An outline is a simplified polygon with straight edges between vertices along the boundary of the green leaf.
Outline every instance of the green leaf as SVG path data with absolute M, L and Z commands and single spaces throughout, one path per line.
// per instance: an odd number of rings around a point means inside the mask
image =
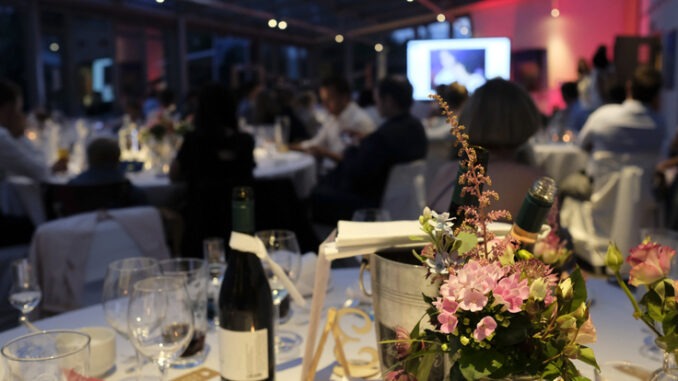
M 504 355 L 496 351 L 491 350 L 477 351 L 472 351 L 470 350 L 462 354 L 458 361 L 460 365 L 460 370 L 466 380 L 478 380 L 489 376 L 500 369 L 506 361 L 506 359 Z
M 464 254 L 476 247 L 478 242 L 478 238 L 476 234 L 465 231 L 461 231 L 456 235 L 457 240 L 461 242 L 461 244 L 458 250 L 458 254 Z
M 429 375 L 438 354 L 432 353 L 421 357 L 420 362 L 417 368 L 416 375 L 417 380 L 428 380 Z
M 585 363 L 594 367 L 599 370 L 601 370 L 600 369 L 595 358 L 594 352 L 591 348 L 584 346 L 579 347 L 578 359 Z
M 573 294 L 571 304 L 568 312 L 571 313 L 575 311 L 581 304 L 586 301 L 587 297 L 587 293 L 585 281 L 581 273 L 581 271 L 578 267 L 569 275 L 572 281 L 573 289 Z

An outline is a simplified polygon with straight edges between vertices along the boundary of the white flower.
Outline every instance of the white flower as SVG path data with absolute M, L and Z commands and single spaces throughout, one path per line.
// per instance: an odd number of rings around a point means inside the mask
M 427 222 L 434 228 L 435 231 L 442 231 L 448 234 L 452 234 L 453 233 L 452 229 L 453 223 L 451 222 L 453 218 L 450 218 L 449 212 L 440 213 L 440 214 L 434 211 L 431 211 L 432 218 Z

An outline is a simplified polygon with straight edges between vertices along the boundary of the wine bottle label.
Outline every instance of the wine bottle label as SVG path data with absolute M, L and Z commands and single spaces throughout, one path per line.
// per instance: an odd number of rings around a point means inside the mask
M 246 381 L 256 381 L 268 379 L 269 362 L 268 355 L 268 330 L 264 329 L 249 331 L 233 331 L 221 328 L 220 327 L 219 332 L 220 364 L 221 374 L 223 378 L 231 380 Z

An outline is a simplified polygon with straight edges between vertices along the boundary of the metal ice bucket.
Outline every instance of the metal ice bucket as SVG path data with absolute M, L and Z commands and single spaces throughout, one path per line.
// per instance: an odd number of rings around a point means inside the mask
M 431 328 L 427 317 L 422 320 L 429 306 L 423 301 L 422 293 L 432 297 L 436 295 L 440 284 L 431 284 L 429 279 L 426 279 L 426 268 L 421 265 L 412 253 L 413 248 L 406 249 L 391 249 L 377 252 L 369 256 L 369 265 L 364 264 L 361 273 L 368 267 L 370 272 L 375 324 L 377 343 L 382 372 L 388 372 L 396 362 L 396 353 L 393 344 L 383 344 L 383 340 L 392 340 L 396 338 L 396 328 L 401 327 L 409 333 L 421 319 L 420 329 Z M 443 357 L 435 361 L 429 380 L 440 380 L 444 379 Z M 419 251 L 421 247 L 413 249 Z

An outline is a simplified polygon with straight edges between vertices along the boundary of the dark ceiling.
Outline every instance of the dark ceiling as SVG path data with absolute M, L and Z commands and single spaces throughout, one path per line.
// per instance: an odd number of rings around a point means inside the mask
M 385 32 L 404 27 L 434 22 L 438 14 L 443 13 L 450 19 L 456 14 L 470 12 L 472 8 L 506 0 L 414 0 L 410 2 L 406 0 L 164 0 L 163 4 L 152 0 L 37 0 L 43 5 L 69 8 L 76 11 L 92 11 L 115 15 L 131 20 L 138 19 L 145 22 L 172 23 L 182 16 L 191 27 L 198 27 L 249 36 L 259 36 L 263 38 L 304 45 L 321 44 L 333 41 L 336 34 L 341 33 L 346 39 L 366 42 L 376 41 Z M 266 25 L 270 18 L 287 21 L 287 29 L 270 28 Z

